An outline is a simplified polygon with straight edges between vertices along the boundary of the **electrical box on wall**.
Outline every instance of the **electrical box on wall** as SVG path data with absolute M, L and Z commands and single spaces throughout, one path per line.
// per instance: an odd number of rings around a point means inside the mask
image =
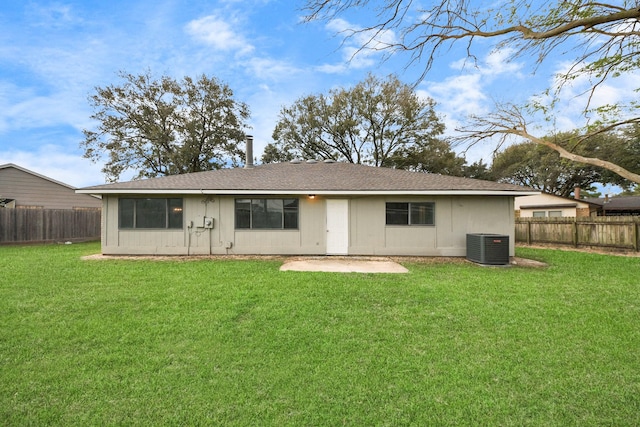
M 214 228 L 214 218 L 210 217 L 204 217 L 203 227 L 206 228 Z

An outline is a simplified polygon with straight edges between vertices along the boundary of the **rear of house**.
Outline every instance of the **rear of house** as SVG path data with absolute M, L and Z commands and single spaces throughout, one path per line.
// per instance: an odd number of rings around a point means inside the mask
M 492 233 L 514 236 L 514 196 L 536 193 L 522 186 L 333 162 L 294 162 L 197 173 L 85 188 L 80 192 L 103 195 L 102 253 L 107 254 L 166 254 L 170 255 L 225 254 L 339 255 L 465 256 L 466 233 Z M 510 254 L 514 253 L 513 236 L 510 240 Z

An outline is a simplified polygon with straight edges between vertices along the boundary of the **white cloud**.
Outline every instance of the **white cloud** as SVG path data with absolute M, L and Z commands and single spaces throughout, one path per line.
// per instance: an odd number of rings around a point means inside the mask
M 252 72 L 253 75 L 261 79 L 268 80 L 282 81 L 302 71 L 297 67 L 285 61 L 282 61 L 269 58 L 251 58 L 246 61 L 247 66 Z
M 347 71 L 348 69 L 347 65 L 345 64 L 325 64 L 315 67 L 315 70 L 321 73 L 328 74 L 341 74 Z
M 215 15 L 210 15 L 199 19 L 191 21 L 185 27 L 186 32 L 195 39 L 205 43 L 221 51 L 235 51 L 240 55 L 246 55 L 254 50 L 254 46 L 249 43 L 240 32 L 234 30 L 234 27 L 239 27 L 238 22 L 228 22 Z
M 600 84 L 592 91 L 595 80 L 586 75 L 580 75 L 569 81 L 562 81 L 557 77 L 567 73 L 575 64 L 566 60 L 558 63 L 553 75 L 549 80 L 549 85 L 551 89 L 557 96 L 552 112 L 554 130 L 562 131 L 576 129 L 584 126 L 589 118 L 595 118 L 594 113 L 589 113 L 585 110 L 611 105 L 622 104 L 637 101 L 637 95 L 636 89 L 640 86 L 640 73 L 627 73 L 619 77 L 610 79 Z M 542 94 L 531 98 L 543 105 L 550 107 L 554 101 L 551 95 Z
M 489 53 L 472 67 L 469 67 L 469 60 L 465 57 L 450 63 L 450 69 L 459 71 L 455 75 L 449 76 L 440 81 L 427 81 L 422 84 L 422 89 L 426 95 L 432 97 L 438 104 L 438 110 L 445 114 L 450 124 L 457 124 L 465 120 L 466 116 L 487 113 L 493 104 L 492 97 L 487 94 L 494 89 L 491 85 L 497 81 L 501 86 L 510 79 L 519 79 L 523 77 L 521 71 L 524 65 L 520 63 L 508 62 L 507 58 L 512 53 L 506 49 Z M 452 126 L 446 125 L 449 130 L 453 130 Z
M 62 151 L 60 146 L 49 144 L 40 147 L 37 151 L 24 151 L 17 149 L 5 151 L 0 151 L 0 164 L 12 163 L 35 172 L 66 184 L 76 187 L 82 187 L 101 184 L 104 183 L 104 176 L 100 173 L 101 165 L 94 164 L 75 153 L 67 153 Z
M 446 134 L 455 134 L 455 129 L 463 127 L 469 116 L 473 115 L 480 116 L 490 113 L 496 104 L 495 97 L 497 93 L 505 93 L 505 88 L 511 87 L 516 88 L 515 82 L 520 82 L 523 78 L 522 70 L 524 65 L 518 62 L 508 62 L 507 59 L 511 52 L 504 50 L 487 53 L 485 57 L 479 58 L 475 61 L 465 57 L 449 62 L 449 69 L 454 71 L 440 80 L 423 81 L 417 93 L 421 96 L 428 96 L 434 99 L 437 103 L 436 109 L 441 116 L 446 127 Z M 490 160 L 496 146 L 490 143 L 467 146 L 456 147 L 464 151 L 468 161 L 472 162 L 482 158 L 485 162 Z M 507 101 L 515 101 L 521 92 L 507 89 L 506 93 Z
M 343 19 L 333 19 L 327 23 L 326 29 L 343 38 L 343 43 L 341 46 L 342 54 L 342 58 L 347 65 L 342 64 L 332 65 L 329 64 L 318 67 L 318 71 L 334 74 L 342 71 L 347 68 L 356 69 L 361 69 L 370 68 L 376 64 L 384 54 L 384 48 L 392 45 L 397 42 L 396 34 L 391 30 L 384 30 L 380 31 L 364 29 Z
M 0 134 L 11 130 L 16 131 L 64 125 L 80 130 L 90 125 L 90 111 L 85 95 L 78 90 L 74 91 L 65 91 L 63 86 L 60 91 L 41 94 L 34 88 L 18 87 L 11 83 L 0 80 Z
M 475 60 L 466 56 L 454 61 L 449 64 L 449 68 L 456 71 L 462 72 L 466 71 L 470 73 L 480 73 L 488 78 L 505 74 L 509 74 L 519 78 L 523 77 L 522 71 L 524 67 L 524 63 L 509 60 L 509 57 L 513 55 L 514 50 L 509 48 L 504 48 L 499 50 L 494 50 L 488 53 L 485 57 Z
M 520 62 L 513 62 L 508 59 L 514 54 L 514 49 L 504 48 L 503 49 L 491 51 L 484 60 L 484 64 L 480 67 L 480 71 L 484 74 L 489 75 L 501 75 L 507 73 L 522 77 L 521 71 L 524 66 L 524 64 Z
M 450 77 L 441 82 L 430 82 L 426 84 L 426 93 L 438 102 L 439 105 L 449 114 L 456 116 L 466 116 L 472 114 L 478 114 L 486 109 L 485 103 L 488 98 L 483 91 L 482 82 L 480 73 Z

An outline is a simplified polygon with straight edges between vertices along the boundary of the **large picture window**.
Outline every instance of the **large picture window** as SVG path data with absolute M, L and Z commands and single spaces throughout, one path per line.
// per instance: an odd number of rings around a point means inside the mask
M 298 229 L 298 199 L 268 199 L 235 199 L 235 218 L 236 229 Z
M 435 225 L 435 204 L 431 202 L 388 202 L 386 205 L 386 225 Z
M 124 229 L 183 229 L 183 199 L 179 198 L 119 198 L 119 228 Z

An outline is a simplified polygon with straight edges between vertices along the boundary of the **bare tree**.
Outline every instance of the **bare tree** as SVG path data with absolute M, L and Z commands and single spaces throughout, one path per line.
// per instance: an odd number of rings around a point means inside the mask
M 507 0 L 494 8 L 483 2 L 467 0 L 432 0 L 427 7 L 421 8 L 413 0 L 308 0 L 306 4 L 307 20 L 331 20 L 356 9 L 367 8 L 375 11 L 375 22 L 344 33 L 347 38 L 365 34 L 366 38 L 360 49 L 382 50 L 387 56 L 403 51 L 410 55 L 409 64 L 423 63 L 422 80 L 434 64 L 439 53 L 463 42 L 470 60 L 475 61 L 476 39 L 491 39 L 494 49 L 509 48 L 510 60 L 525 56 L 534 58 L 537 64 L 543 63 L 553 51 L 561 53 L 573 63 L 566 72 L 557 76 L 557 84 L 546 92 L 551 98 L 550 104 L 532 103 L 525 108 L 515 108 L 510 105 L 498 106 L 495 113 L 485 118 L 474 117 L 462 132 L 467 141 L 476 142 L 499 136 L 502 143 L 506 137 L 522 138 L 549 146 L 565 158 L 606 168 L 640 184 L 640 175 L 612 163 L 595 158 L 584 158 L 529 131 L 525 114 L 544 113 L 550 120 L 554 114 L 553 109 L 566 85 L 580 77 L 586 77 L 590 82 L 584 107 L 585 123 L 581 130 L 584 140 L 592 136 L 640 121 L 638 103 L 621 104 L 592 107 L 593 95 L 597 88 L 609 80 L 640 69 L 640 6 L 637 0 L 626 0 L 615 2 L 601 2 L 574 0 L 541 1 Z M 393 31 L 398 37 L 381 37 L 386 31 Z

